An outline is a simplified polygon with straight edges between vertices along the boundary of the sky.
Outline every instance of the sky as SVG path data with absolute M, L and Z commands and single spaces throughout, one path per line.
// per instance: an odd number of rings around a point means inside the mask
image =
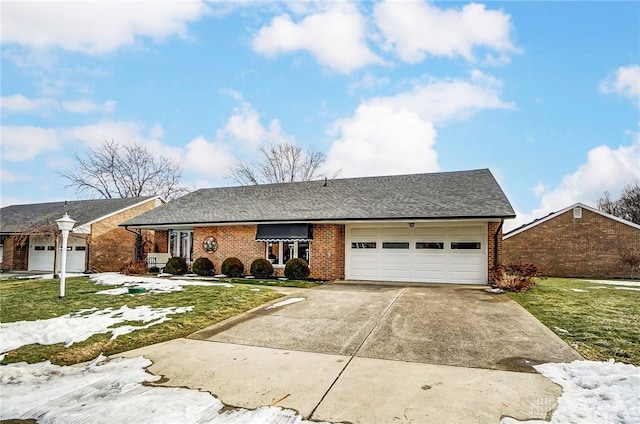
M 348 2 L 259 1 L 213 2 L 184 1 L 107 2 L 3 1 L 1 5 L 1 206 L 81 198 L 59 172 L 73 168 L 75 156 L 106 141 L 142 145 L 160 156 L 170 157 L 184 169 L 183 182 L 192 188 L 236 185 L 229 177 L 231 167 L 239 161 L 255 161 L 261 146 L 284 141 L 327 154 L 323 171 L 345 177 L 451 171 L 490 168 L 519 216 L 505 224 L 506 230 L 579 202 L 591 205 L 607 190 L 616 198 L 625 186 L 640 177 L 640 2 L 428 2 L 424 0 Z

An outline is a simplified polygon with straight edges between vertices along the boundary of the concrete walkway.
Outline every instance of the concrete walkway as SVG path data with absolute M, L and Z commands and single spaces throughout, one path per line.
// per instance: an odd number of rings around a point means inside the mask
M 297 410 L 306 418 L 323 421 L 361 423 L 498 423 L 502 415 L 524 419 L 545 419 L 555 407 L 560 388 L 535 372 L 531 365 L 546 362 L 565 362 L 581 358 L 578 354 L 518 305 L 503 295 L 487 294 L 483 287 L 436 285 L 411 286 L 332 283 L 313 290 L 299 290 L 290 297 L 305 297 L 304 301 L 270 309 L 267 305 L 194 334 L 188 339 L 180 339 L 128 352 L 122 356 L 143 355 L 153 361 L 150 372 L 166 377 L 165 386 L 182 386 L 209 391 L 227 405 L 251 408 L 267 405 L 276 405 Z

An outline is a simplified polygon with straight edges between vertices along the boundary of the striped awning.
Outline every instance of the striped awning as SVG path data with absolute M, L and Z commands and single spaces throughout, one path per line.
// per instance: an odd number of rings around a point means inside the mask
M 256 241 L 308 241 L 312 240 L 311 224 L 258 224 L 256 236 Z

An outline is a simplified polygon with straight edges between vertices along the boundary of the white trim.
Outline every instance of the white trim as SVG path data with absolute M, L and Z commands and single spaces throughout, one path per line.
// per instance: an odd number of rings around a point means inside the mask
M 87 234 L 91 233 L 90 229 L 92 224 L 111 217 L 117 214 L 141 205 L 147 202 L 151 201 L 155 201 L 157 206 L 157 200 L 164 201 L 160 195 L 158 195 L 144 200 L 137 203 L 118 210 L 105 215 L 83 224 L 73 229 L 72 232 L 76 233 Z
M 640 229 L 640 225 L 601 211 L 592 207 L 586 205 L 582 203 L 578 202 L 559 211 L 550 214 L 545 217 L 532 222 L 509 232 L 503 236 L 503 241 L 540 224 L 548 221 L 569 211 L 574 209 L 576 207 L 580 207 L 589 211 L 595 213 L 623 224 L 625 224 L 637 229 Z

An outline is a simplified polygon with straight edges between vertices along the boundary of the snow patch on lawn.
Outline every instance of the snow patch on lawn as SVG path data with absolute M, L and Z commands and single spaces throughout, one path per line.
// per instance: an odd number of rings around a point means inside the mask
M 20 279 L 32 279 L 36 280 L 41 279 L 53 279 L 58 277 L 54 277 L 54 274 L 39 274 L 37 275 L 28 275 L 16 276 L 13 278 Z M 81 277 L 85 277 L 88 275 L 81 273 L 66 273 L 65 278 Z
M 220 286 L 230 288 L 234 286 L 227 283 L 214 283 L 205 281 L 174 279 L 167 279 L 152 277 L 131 276 L 117 273 L 102 273 L 89 277 L 97 284 L 111 286 L 123 286 L 117 288 L 100 291 L 95 294 L 115 295 L 128 294 L 128 287 L 134 286 L 145 288 L 147 292 L 154 293 L 166 293 L 183 290 L 183 286 Z
M 587 293 L 588 291 L 589 290 L 585 290 L 576 288 L 572 288 L 571 290 L 578 293 Z
M 582 280 L 588 283 L 610 285 L 619 286 L 640 287 L 640 282 L 634 281 L 626 281 L 620 280 L 622 281 L 602 280 Z
M 114 359 L 106 362 L 103 356 L 84 366 L 57 366 L 47 362 L 34 364 L 18 363 L 0 367 L 0 383 L 2 387 L 2 408 L 0 412 L 0 420 L 15 419 L 33 419 L 39 422 L 85 422 L 110 424 L 115 422 L 150 423 L 223 423 L 228 424 L 257 423 L 299 424 L 306 423 L 295 411 L 274 407 L 262 407 L 255 410 L 237 409 L 223 411 L 223 404 L 208 393 L 184 388 L 156 387 L 143 384 L 157 381 L 161 378 L 146 372 L 145 368 L 151 365 L 151 361 L 143 357 Z
M 117 309 L 109 308 L 102 310 L 97 310 L 96 308 L 81 310 L 77 312 L 45 320 L 12 322 L 0 324 L 0 353 L 5 353 L 25 345 L 35 344 L 48 345 L 63 343 L 67 346 L 83 341 L 95 334 L 112 333 L 112 340 L 119 336 L 159 324 L 171 319 L 168 315 L 188 312 L 192 310 L 193 306 L 181 307 L 153 308 L 149 306 L 140 306 L 132 309 L 125 305 Z M 145 325 L 124 325 L 113 328 L 113 326 L 126 321 L 142 321 Z
M 640 367 L 628 364 L 610 362 L 582 361 L 576 361 L 569 363 L 550 363 L 534 366 L 541 374 L 563 387 L 562 397 L 558 400 L 558 407 L 551 417 L 551 424 L 570 423 L 640 423 Z M 500 424 L 514 424 L 518 423 L 539 424 L 548 424 L 548 422 L 537 420 L 521 421 L 511 418 L 503 418 Z
M 290 298 L 273 304 L 265 308 L 265 310 L 268 310 L 277 308 L 291 304 L 300 302 L 305 300 L 305 298 Z

